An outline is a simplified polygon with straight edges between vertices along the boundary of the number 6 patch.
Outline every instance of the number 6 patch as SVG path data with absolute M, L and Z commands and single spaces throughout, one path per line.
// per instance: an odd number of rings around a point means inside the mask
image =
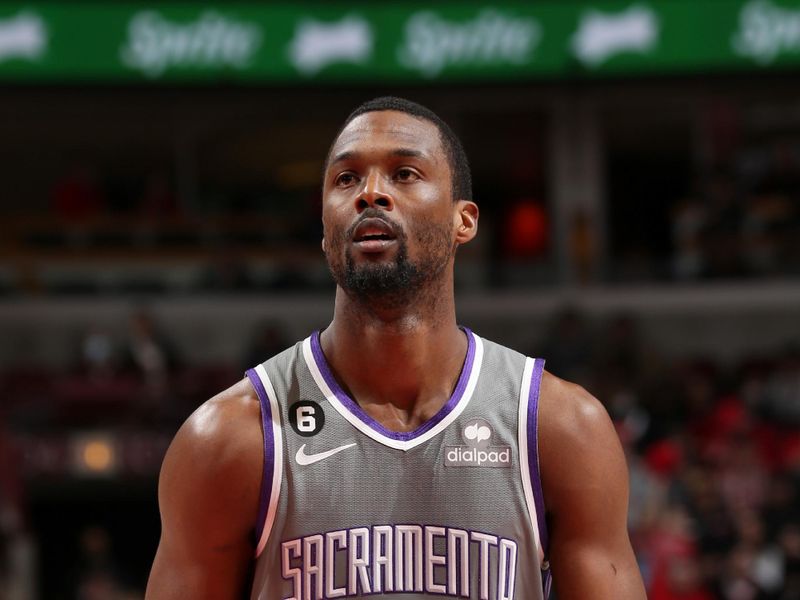
M 324 412 L 320 405 L 310 400 L 301 400 L 292 404 L 289 408 L 289 421 L 294 431 L 299 435 L 303 437 L 310 437 L 315 435 L 321 431 L 324 425 L 325 417 Z

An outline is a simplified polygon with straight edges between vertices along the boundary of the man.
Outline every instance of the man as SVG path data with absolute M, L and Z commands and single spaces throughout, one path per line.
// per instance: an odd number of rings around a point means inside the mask
M 639 600 L 646 597 L 626 530 L 627 476 L 623 455 L 612 425 L 602 406 L 582 389 L 543 372 L 542 364 L 457 327 L 454 304 L 453 268 L 456 249 L 477 235 L 478 207 L 472 200 L 469 169 L 461 144 L 446 124 L 428 109 L 398 98 L 380 98 L 360 106 L 347 120 L 328 153 L 323 186 L 323 249 L 337 285 L 333 322 L 326 328 L 247 373 L 248 377 L 200 407 L 179 431 L 165 458 L 160 484 L 162 535 L 147 591 L 147 600 L 227 600 L 246 596 L 258 600 L 356 597 L 371 594 L 413 599 L 442 595 L 478 599 L 541 600 L 548 595 L 551 571 L 560 600 Z

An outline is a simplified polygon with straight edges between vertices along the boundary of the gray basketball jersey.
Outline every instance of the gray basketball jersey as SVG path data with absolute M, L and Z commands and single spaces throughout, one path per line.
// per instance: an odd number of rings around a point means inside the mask
M 550 576 L 545 558 L 547 544 L 537 447 L 537 405 L 544 363 L 483 339 L 464 328 L 469 350 L 453 394 L 439 412 L 415 431 L 399 433 L 384 428 L 343 391 L 332 374 L 321 349 L 318 332 L 247 373 L 260 399 L 264 434 L 264 469 L 251 600 L 308 600 L 390 595 L 405 600 L 442 596 L 486 600 L 544 600 L 549 594 Z

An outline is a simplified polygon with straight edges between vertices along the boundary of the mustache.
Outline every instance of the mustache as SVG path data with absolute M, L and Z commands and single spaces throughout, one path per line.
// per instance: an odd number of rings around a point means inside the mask
M 365 209 L 358 219 L 349 227 L 345 233 L 344 238 L 346 240 L 352 239 L 355 231 L 364 220 L 371 218 L 377 218 L 384 222 L 391 228 L 392 232 L 398 240 L 405 240 L 405 234 L 402 227 L 394 221 L 386 216 L 386 211 L 379 209 L 371 207 Z

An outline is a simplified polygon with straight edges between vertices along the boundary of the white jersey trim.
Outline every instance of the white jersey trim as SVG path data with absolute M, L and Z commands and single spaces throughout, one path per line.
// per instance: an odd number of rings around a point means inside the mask
M 530 476 L 529 463 L 528 434 L 528 407 L 535 359 L 526 358 L 522 379 L 519 402 L 518 427 L 518 441 L 520 460 L 520 471 L 524 493 L 528 510 L 529 519 L 534 535 L 534 539 L 539 556 L 541 566 L 544 562 L 544 551 L 541 544 L 537 513 Z
M 302 345 L 304 359 L 318 387 L 333 408 L 362 433 L 374 440 L 390 448 L 407 451 L 429 440 L 445 429 L 449 425 L 461 414 L 468 404 L 473 394 L 481 370 L 483 354 L 483 344 L 480 337 L 471 332 L 475 346 L 475 352 L 473 364 L 465 390 L 459 401 L 449 414 L 433 427 L 420 436 L 407 440 L 399 440 L 391 438 L 372 428 L 346 407 L 342 403 L 326 382 L 315 360 L 311 344 L 311 337 L 306 338 Z
M 259 365 L 254 369 L 262 383 L 269 398 L 271 412 L 274 453 L 274 464 L 272 482 L 269 503 L 263 529 L 256 550 L 255 557 L 258 558 L 265 548 L 275 520 L 283 476 L 283 444 L 281 422 L 281 414 L 274 388 L 263 365 Z

